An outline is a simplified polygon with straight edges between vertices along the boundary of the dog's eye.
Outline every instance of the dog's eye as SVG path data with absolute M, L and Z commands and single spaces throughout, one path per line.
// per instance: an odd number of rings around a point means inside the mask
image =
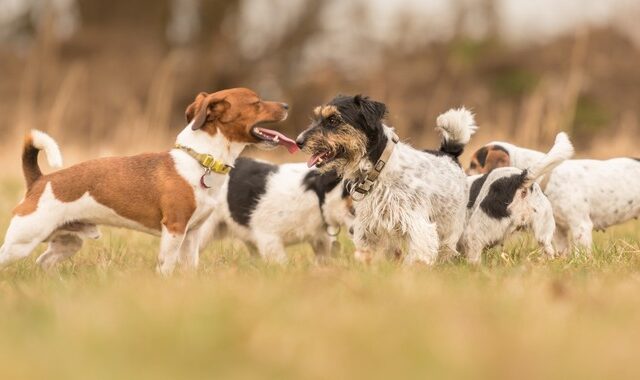
M 332 127 L 337 127 L 340 123 L 340 122 L 339 118 L 334 115 L 326 119 L 328 125 Z
M 527 196 L 528 192 L 527 188 L 523 189 L 521 193 L 521 197 L 524 198 Z

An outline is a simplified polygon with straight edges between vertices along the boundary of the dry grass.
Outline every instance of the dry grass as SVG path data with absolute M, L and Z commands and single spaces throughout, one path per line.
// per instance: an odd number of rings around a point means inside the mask
M 180 274 L 166 280 L 154 274 L 157 239 L 129 231 L 105 229 L 103 238 L 86 246 L 76 257 L 51 274 L 42 273 L 34 264 L 35 255 L 0 272 L 0 370 L 2 378 L 95 379 L 132 378 L 140 379 L 185 378 L 475 378 L 635 378 L 639 377 L 640 305 L 636 300 L 640 291 L 638 225 L 631 223 L 597 235 L 598 250 L 593 258 L 580 257 L 547 261 L 525 239 L 515 239 L 503 250 L 491 250 L 484 266 L 475 269 L 461 262 L 439 264 L 434 268 L 404 268 L 384 262 L 365 267 L 351 260 L 350 246 L 326 265 L 316 266 L 306 245 L 290 249 L 294 261 L 288 267 L 272 267 L 250 257 L 241 247 L 225 241 L 207 249 L 200 271 L 194 275 Z M 0 187 L 0 229 L 5 230 L 11 205 L 20 197 L 21 182 L 5 180 Z

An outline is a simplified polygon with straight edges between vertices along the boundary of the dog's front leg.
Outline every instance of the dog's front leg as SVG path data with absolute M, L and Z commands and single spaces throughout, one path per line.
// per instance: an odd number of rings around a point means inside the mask
M 185 238 L 185 234 L 175 233 L 171 232 L 164 228 L 163 229 L 161 239 L 160 249 L 157 272 L 163 275 L 168 276 L 172 274 L 179 256 L 181 246 Z
M 183 242 L 180 248 L 180 257 L 182 265 L 187 269 L 194 272 L 197 268 L 199 263 L 199 244 L 201 233 L 200 235 L 201 229 L 196 229 L 194 230 L 189 230 L 186 234 Z
M 358 261 L 363 263 L 368 264 L 372 261 L 375 255 L 375 251 L 374 247 L 376 247 L 378 242 L 376 235 L 366 232 L 362 224 L 360 223 L 355 223 L 353 227 L 354 227 L 353 238 L 353 242 L 355 246 L 354 258 Z

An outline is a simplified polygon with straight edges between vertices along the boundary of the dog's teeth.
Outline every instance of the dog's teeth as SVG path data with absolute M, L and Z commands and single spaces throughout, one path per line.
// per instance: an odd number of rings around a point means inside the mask
M 279 141 L 279 136 L 275 136 L 273 139 L 274 142 L 278 143 Z

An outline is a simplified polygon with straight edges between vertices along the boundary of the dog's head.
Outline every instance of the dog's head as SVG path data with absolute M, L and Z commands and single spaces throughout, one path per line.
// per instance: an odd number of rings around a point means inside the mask
M 268 149 L 273 148 L 279 145 L 283 145 L 291 152 L 298 151 L 294 141 L 288 138 L 279 132 L 262 127 L 264 124 L 282 121 L 286 119 L 289 106 L 285 103 L 262 100 L 255 92 L 245 88 L 235 88 L 220 91 L 210 94 L 203 92 L 197 95 L 193 103 L 187 107 L 185 114 L 187 121 L 190 125 L 192 130 L 201 130 L 213 136 L 219 132 L 229 141 L 247 144 L 257 144 L 259 148 Z
M 296 143 L 306 153 L 312 155 L 308 162 L 309 167 L 315 166 L 324 173 L 334 169 L 340 176 L 355 171 L 362 160 L 367 158 L 372 162 L 376 162 L 386 147 L 387 140 L 382 122 L 386 114 L 386 107 L 383 103 L 371 100 L 361 95 L 355 96 L 338 96 L 325 105 L 319 106 L 314 109 L 311 125 L 297 137 Z
M 466 171 L 467 175 L 486 174 L 497 168 L 510 166 L 510 155 L 507 149 L 498 144 L 489 144 L 477 150 L 472 156 L 469 168 Z

